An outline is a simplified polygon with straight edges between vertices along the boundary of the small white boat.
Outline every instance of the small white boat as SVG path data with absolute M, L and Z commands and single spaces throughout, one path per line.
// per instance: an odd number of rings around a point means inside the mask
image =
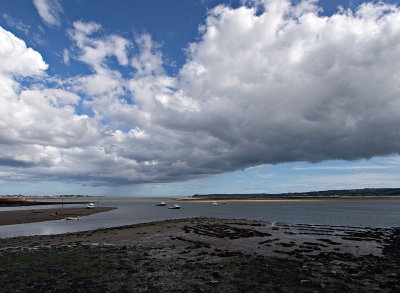
M 79 220 L 79 216 L 73 217 L 75 216 L 71 216 L 69 217 L 64 218 L 67 220 Z
M 169 209 L 180 209 L 181 207 L 181 206 L 177 204 L 173 204 L 175 205 L 169 207 Z
M 94 204 L 95 203 L 89 203 L 87 206 L 88 209 L 91 209 L 95 207 Z
M 215 201 L 214 201 L 210 204 L 213 206 L 217 206 L 219 204 Z
M 158 205 L 157 203 L 157 206 L 166 206 L 166 205 L 165 201 L 161 201 Z

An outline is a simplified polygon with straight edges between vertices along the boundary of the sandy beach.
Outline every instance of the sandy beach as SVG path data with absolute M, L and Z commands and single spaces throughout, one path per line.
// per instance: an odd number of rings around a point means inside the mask
M 22 210 L 6 211 L 0 211 L 0 225 L 7 225 L 29 223 L 47 221 L 57 220 L 64 219 L 67 217 L 80 217 L 107 211 L 115 209 L 114 207 L 96 207 L 89 209 L 83 207 L 75 208 L 77 207 L 72 208 L 68 207 L 68 208 L 37 209 Z
M 182 197 L 174 198 L 174 200 L 179 201 L 202 202 L 215 202 L 219 203 L 226 202 L 224 203 L 233 202 L 300 202 L 298 201 L 304 202 L 327 201 L 342 201 L 373 200 L 398 199 L 398 196 L 334 196 L 330 197 L 326 196 L 317 197 L 313 196 L 305 197 L 282 197 L 250 198 L 238 198 L 230 197 L 226 198 L 222 197 L 209 198 L 205 197 Z
M 87 290 L 137 292 L 242 292 L 335 292 L 339 291 L 354 292 L 400 292 L 400 228 L 365 228 L 340 226 L 274 223 L 263 221 L 204 218 L 187 219 L 163 221 L 74 233 L 0 239 L 0 261 L 8 265 L 0 269 L 0 279 L 0 286 L 8 283 L 6 292 L 12 292 L 23 285 L 31 291 L 47 288 L 64 291 L 73 290 L 76 283 Z M 43 272 L 34 278 L 25 271 L 31 266 Z M 9 286 L 7 279 L 24 274 L 29 281 L 20 278 Z M 42 268 L 36 265 L 39 260 L 46 263 Z M 17 255 L 23 257 L 20 264 L 16 259 Z M 76 272 L 76 264 L 84 274 Z M 58 274 L 57 266 L 64 268 Z

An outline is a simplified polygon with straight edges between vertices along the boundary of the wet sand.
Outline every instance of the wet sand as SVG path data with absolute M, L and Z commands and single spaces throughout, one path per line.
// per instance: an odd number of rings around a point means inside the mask
M 40 245 L 69 245 L 75 243 L 138 246 L 153 248 L 161 254 L 175 255 L 185 254 L 186 258 L 194 258 L 200 253 L 215 249 L 239 252 L 249 254 L 289 258 L 298 258 L 331 252 L 352 254 L 356 257 L 366 255 L 382 256 L 387 241 L 394 230 L 387 228 L 374 228 L 300 224 L 290 225 L 283 223 L 271 223 L 267 221 L 243 220 L 204 218 L 191 218 L 147 223 L 57 235 L 47 235 L 29 236 L 0 239 L 0 248 L 9 246 L 16 247 L 28 247 Z M 70 213 L 65 212 L 64 215 L 80 215 L 84 212 L 89 213 L 94 210 L 84 209 L 74 209 Z
M 91 209 L 85 207 L 81 207 L 77 208 L 75 207 L 73 208 L 63 208 L 41 209 L 18 210 L 12 211 L 0 211 L 0 225 L 7 225 L 28 223 L 57 220 L 62 219 L 68 217 L 80 217 L 98 213 L 103 212 L 109 211 L 115 209 L 114 207 L 95 207 Z
M 31 265 L 42 272 L 34 281 L 24 281 L 31 275 L 16 280 L 5 292 L 12 292 L 22 287 L 21 282 L 26 282 L 23 288 L 39 291 L 45 288 L 64 291 L 73 290 L 77 284 L 82 288 L 94 291 L 153 292 L 327 292 L 400 292 L 400 228 L 373 228 L 341 226 L 275 223 L 260 221 L 232 219 L 192 218 L 148 223 L 58 235 L 46 235 L 0 239 L 0 257 L 10 265 L 3 268 L 5 278 L 2 282 L 0 269 L 0 285 L 29 270 Z M 78 272 L 83 269 L 93 277 L 83 277 Z M 53 276 L 62 265 L 58 278 Z M 44 265 L 37 267 L 37 261 L 42 261 Z M 20 263 L 16 262 L 17 257 L 21 258 Z M 32 264 L 26 263 L 32 259 Z

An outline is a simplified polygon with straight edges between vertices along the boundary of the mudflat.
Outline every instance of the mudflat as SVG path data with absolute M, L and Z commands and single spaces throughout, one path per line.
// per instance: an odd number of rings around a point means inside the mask
M 6 211 L 0 211 L 0 225 L 7 225 L 29 223 L 56 220 L 63 219 L 67 217 L 74 217 L 78 216 L 80 217 L 98 213 L 107 211 L 115 209 L 114 207 L 95 207 L 90 209 L 83 207 L 76 207 L 72 208 L 68 207 L 68 208 L 37 209 L 22 210 Z
M 190 218 L 132 225 L 89 231 L 56 235 L 48 235 L 0 239 L 0 275 L 0 287 L 6 292 L 24 291 L 28 292 L 49 291 L 66 292 L 77 290 L 84 292 L 117 291 L 126 292 L 337 292 L 400 292 L 400 228 L 375 228 L 321 225 L 275 223 L 249 220 L 202 218 Z

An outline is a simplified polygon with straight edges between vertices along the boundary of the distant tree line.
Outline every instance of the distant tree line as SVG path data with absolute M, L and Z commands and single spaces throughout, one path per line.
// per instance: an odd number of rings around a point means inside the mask
M 320 191 L 300 192 L 289 193 L 271 194 L 265 193 L 243 194 L 196 194 L 191 197 L 216 197 L 214 198 L 223 197 L 225 198 L 230 197 L 252 197 L 250 198 L 259 197 L 321 197 L 344 196 L 400 196 L 400 188 L 365 188 L 363 189 L 355 189 L 333 190 Z

